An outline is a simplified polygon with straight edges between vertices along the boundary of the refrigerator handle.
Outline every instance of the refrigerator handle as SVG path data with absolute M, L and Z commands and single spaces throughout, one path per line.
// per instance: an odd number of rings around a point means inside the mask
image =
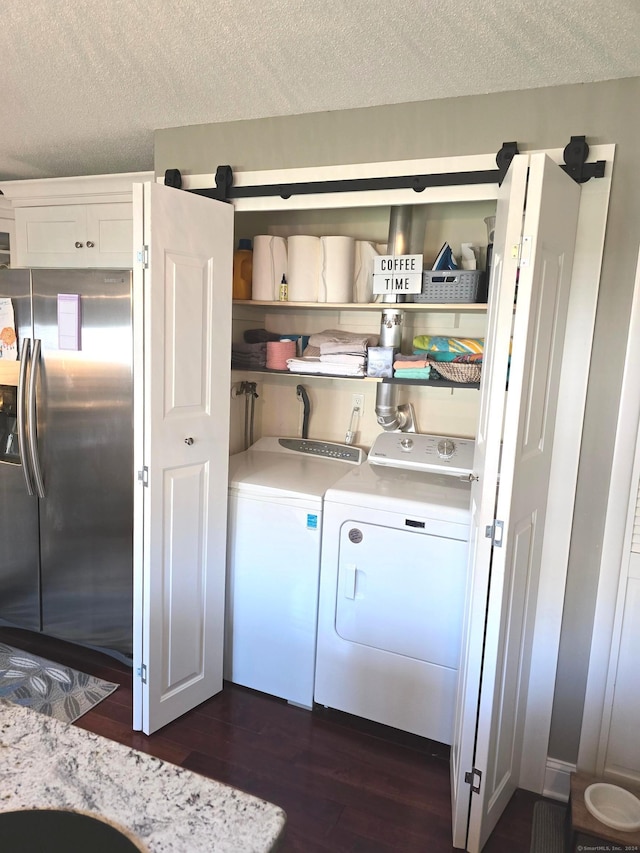
M 22 341 L 20 355 L 20 366 L 17 395 L 17 420 L 18 442 L 19 454 L 28 495 L 34 496 L 34 488 L 31 473 L 28 462 L 27 449 L 27 439 L 25 409 L 25 403 L 27 376 L 30 353 L 30 339 L 25 337 Z
M 37 420 L 36 405 L 36 391 L 37 379 L 40 368 L 40 355 L 41 343 L 40 339 L 34 339 L 31 371 L 30 375 L 28 400 L 29 434 L 29 445 L 31 460 L 35 482 L 36 491 L 39 498 L 45 498 L 44 483 L 38 453 L 36 429 Z

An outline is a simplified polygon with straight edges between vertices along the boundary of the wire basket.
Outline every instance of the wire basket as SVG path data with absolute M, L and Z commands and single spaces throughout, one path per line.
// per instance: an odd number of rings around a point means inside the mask
M 442 378 L 452 382 L 463 383 L 479 383 L 481 376 L 481 364 L 475 363 L 449 362 L 431 362 L 432 371 L 435 370 Z
M 464 303 L 476 301 L 479 286 L 484 272 L 477 270 L 424 270 L 422 276 L 422 293 L 413 295 L 414 302 L 437 303 Z

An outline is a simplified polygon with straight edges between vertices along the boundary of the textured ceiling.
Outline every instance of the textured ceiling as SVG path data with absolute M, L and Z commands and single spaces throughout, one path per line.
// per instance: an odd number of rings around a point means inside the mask
M 339 109 L 640 76 L 640 0 L 471 0 L 382 2 L 377 0 L 170 0 L 5 0 L 0 7 L 2 42 L 0 56 L 0 179 L 92 174 L 153 168 L 153 130 L 159 128 Z

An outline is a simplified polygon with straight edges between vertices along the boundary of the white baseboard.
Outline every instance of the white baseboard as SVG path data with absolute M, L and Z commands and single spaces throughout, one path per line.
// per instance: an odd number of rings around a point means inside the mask
M 571 773 L 576 772 L 576 765 L 571 763 L 549 758 L 548 757 L 546 764 L 543 795 L 547 797 L 565 802 L 568 802 L 570 791 L 570 779 Z

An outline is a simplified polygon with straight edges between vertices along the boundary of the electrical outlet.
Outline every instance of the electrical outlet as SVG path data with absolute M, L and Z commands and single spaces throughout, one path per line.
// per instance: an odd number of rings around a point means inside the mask
M 364 409 L 364 394 L 352 394 L 352 408 L 357 409 L 362 413 Z

